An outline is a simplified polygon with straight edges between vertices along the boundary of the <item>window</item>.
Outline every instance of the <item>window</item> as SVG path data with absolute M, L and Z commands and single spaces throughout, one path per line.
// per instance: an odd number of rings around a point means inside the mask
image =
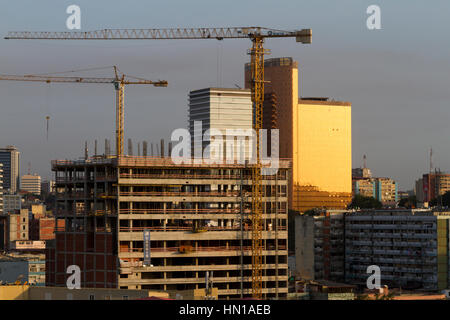
M 89 300 L 95 300 L 95 294 L 90 294 L 89 296 Z
M 123 298 L 123 300 L 128 300 L 128 295 L 124 295 Z

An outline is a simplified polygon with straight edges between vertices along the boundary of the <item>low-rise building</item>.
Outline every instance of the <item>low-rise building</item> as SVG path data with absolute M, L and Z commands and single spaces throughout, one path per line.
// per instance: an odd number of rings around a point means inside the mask
M 38 286 L 45 286 L 45 253 L 38 254 L 17 252 L 10 252 L 9 255 L 10 256 L 24 260 L 28 261 L 28 284 Z

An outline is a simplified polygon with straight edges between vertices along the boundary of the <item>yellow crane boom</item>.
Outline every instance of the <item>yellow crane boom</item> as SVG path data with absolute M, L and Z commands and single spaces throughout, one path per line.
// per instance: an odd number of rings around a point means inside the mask
M 115 77 L 111 78 L 103 77 L 88 77 L 66 76 L 36 75 L 0 75 L 0 80 L 17 81 L 46 82 L 44 83 L 76 83 L 99 84 L 113 84 L 116 92 L 116 155 L 118 156 L 123 155 L 124 145 L 124 93 L 125 85 L 135 84 L 146 85 L 152 85 L 156 87 L 167 87 L 168 83 L 164 80 L 154 81 L 128 76 L 124 74 L 120 74 L 116 66 L 114 66 Z
M 251 39 L 253 44 L 249 52 L 251 56 L 251 94 L 253 105 L 253 126 L 256 132 L 256 163 L 252 168 L 252 296 L 258 299 L 262 298 L 262 196 L 260 151 L 261 149 L 259 131 L 262 127 L 262 113 L 264 97 L 264 54 L 269 52 L 263 49 L 264 38 L 274 38 L 295 37 L 297 42 L 306 43 L 311 43 L 312 33 L 311 29 L 289 31 L 259 27 L 223 27 L 221 28 L 175 28 L 153 29 L 106 29 L 90 31 L 37 32 L 17 31 L 9 32 L 5 39 L 35 39 L 58 40 L 161 40 L 184 39 L 215 39 L 219 40 L 228 39 Z

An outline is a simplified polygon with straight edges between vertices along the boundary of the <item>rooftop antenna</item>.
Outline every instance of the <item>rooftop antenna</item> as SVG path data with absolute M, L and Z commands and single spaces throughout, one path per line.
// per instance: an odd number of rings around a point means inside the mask
M 31 175 L 31 162 L 28 162 L 28 175 Z
M 363 158 L 363 168 L 367 168 L 366 163 L 366 156 L 364 153 Z

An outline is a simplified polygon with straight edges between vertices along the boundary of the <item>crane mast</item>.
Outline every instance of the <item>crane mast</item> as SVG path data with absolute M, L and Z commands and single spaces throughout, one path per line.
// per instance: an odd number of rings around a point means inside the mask
M 261 148 L 260 133 L 262 126 L 262 119 L 264 96 L 264 54 L 269 52 L 263 48 L 264 38 L 274 38 L 295 37 L 296 41 L 307 44 L 311 42 L 312 33 L 311 29 L 306 29 L 291 31 L 280 30 L 261 27 L 226 27 L 222 28 L 176 28 L 154 29 L 107 29 L 91 31 L 59 32 L 9 32 L 5 39 L 35 39 L 58 40 L 160 40 L 183 39 L 215 39 L 219 40 L 244 38 L 252 40 L 252 47 L 249 51 L 251 58 L 251 96 L 253 107 L 253 125 L 256 135 L 256 162 L 252 168 L 252 297 L 262 299 L 262 279 L 263 255 L 262 234 L 263 228 L 262 221 L 262 202 L 263 194 L 260 152 Z M 122 124 L 118 124 L 117 145 L 123 145 L 123 136 L 120 132 Z M 122 88 L 117 89 L 117 101 L 122 101 L 124 92 Z M 117 112 L 123 112 L 122 109 L 117 108 Z

